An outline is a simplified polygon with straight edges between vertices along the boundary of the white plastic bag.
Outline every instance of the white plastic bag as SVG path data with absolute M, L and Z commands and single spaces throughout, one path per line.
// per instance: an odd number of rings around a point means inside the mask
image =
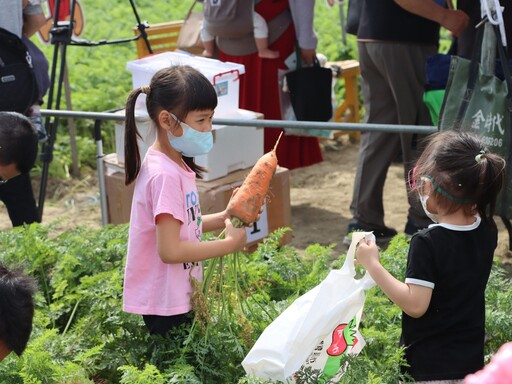
M 341 269 L 332 271 L 320 284 L 297 299 L 266 328 L 242 362 L 243 367 L 248 375 L 291 383 L 295 382 L 296 372 L 308 367 L 318 371 L 319 377 L 332 380 L 342 376 L 343 371 L 340 366 L 341 356 L 347 353 L 358 353 L 365 344 L 357 330 L 365 300 L 365 291 L 376 284 L 367 272 L 361 279 L 355 279 L 354 255 L 357 243 L 364 237 L 375 242 L 374 234 L 367 232 L 354 232 L 344 265 Z

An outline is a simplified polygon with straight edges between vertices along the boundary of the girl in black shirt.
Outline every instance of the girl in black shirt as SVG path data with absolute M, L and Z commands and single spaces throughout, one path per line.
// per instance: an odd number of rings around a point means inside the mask
M 379 253 L 375 243 L 360 243 L 356 252 L 358 262 L 363 265 L 388 297 L 403 310 L 401 344 L 405 349 L 405 355 L 409 366 L 403 368 L 417 383 L 443 381 L 451 383 L 461 383 L 465 376 L 482 368 L 484 363 L 485 311 L 485 289 L 491 269 L 494 251 L 497 245 L 497 230 L 493 217 L 497 196 L 504 182 L 505 161 L 497 155 L 489 153 L 478 138 L 470 134 L 452 131 L 445 131 L 433 135 L 410 174 L 411 191 L 417 191 L 425 213 L 436 223 L 412 236 L 409 250 L 405 283 L 396 279 L 379 263 Z

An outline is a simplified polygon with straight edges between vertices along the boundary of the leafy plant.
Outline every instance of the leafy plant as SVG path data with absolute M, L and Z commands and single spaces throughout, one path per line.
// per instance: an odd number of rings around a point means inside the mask
M 214 310 L 208 333 L 200 327 L 183 326 L 170 332 L 166 337 L 148 335 L 141 317 L 122 312 L 122 292 L 124 259 L 126 251 L 127 225 L 108 226 L 98 230 L 80 228 L 64 233 L 58 233 L 55 227 L 35 224 L 0 233 L 0 261 L 10 265 L 23 265 L 26 272 L 36 277 L 39 282 L 33 332 L 26 351 L 19 358 L 11 354 L 0 365 L 0 383 L 195 383 L 258 384 L 271 382 L 246 375 L 240 363 L 265 327 L 297 297 L 318 284 L 332 268 L 340 268 L 345 255 L 333 255 L 333 247 L 310 246 L 301 257 L 293 247 L 279 245 L 279 239 L 287 229 L 278 230 L 265 240 L 253 254 L 239 256 L 237 273 L 239 286 L 243 287 L 244 307 L 227 305 L 230 312 L 224 317 Z M 388 383 L 408 380 L 399 370 L 404 363 L 403 352 L 398 346 L 401 329 L 401 311 L 376 287 L 368 291 L 360 330 L 367 344 L 360 355 L 341 361 L 348 366 L 341 383 Z M 512 338 L 509 317 L 512 306 L 510 277 L 497 262 L 493 267 L 487 290 L 487 329 L 486 352 L 488 359 L 503 344 Z M 381 254 L 382 263 L 396 278 L 403 279 L 408 249 L 408 238 L 399 234 Z M 229 301 L 233 300 L 232 280 L 223 279 L 225 293 Z M 206 296 L 208 305 L 218 309 L 219 296 Z M 303 380 L 314 380 L 314 371 Z M 215 273 L 225 272 L 224 267 Z
M 120 384 L 160 384 L 169 383 L 169 381 L 154 365 L 146 364 L 143 370 L 140 370 L 135 367 L 131 366 L 122 366 L 118 368 L 122 372 L 122 376 L 120 380 Z

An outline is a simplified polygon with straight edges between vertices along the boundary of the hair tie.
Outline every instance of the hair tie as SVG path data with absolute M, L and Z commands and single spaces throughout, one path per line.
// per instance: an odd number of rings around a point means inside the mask
M 151 89 L 149 85 L 144 85 L 146 86 L 141 86 L 140 89 L 141 92 L 147 95 L 149 95 L 151 91 Z
M 481 163 L 482 159 L 482 157 L 485 153 L 484 149 L 483 151 L 482 149 L 475 157 L 475 161 L 479 164 Z

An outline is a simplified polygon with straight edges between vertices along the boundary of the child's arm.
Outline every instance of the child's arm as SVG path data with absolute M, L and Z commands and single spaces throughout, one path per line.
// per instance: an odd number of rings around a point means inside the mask
M 226 230 L 224 239 L 211 241 L 200 242 L 184 241 L 180 239 L 180 228 L 182 223 L 169 214 L 162 214 L 157 216 L 157 240 L 158 252 L 163 263 L 172 263 L 195 262 L 221 256 L 241 250 L 246 245 L 246 232 L 245 228 L 234 228 L 229 219 L 225 219 L 224 223 Z
M 210 232 L 216 230 L 225 228 L 225 220 L 230 218 L 230 217 L 226 210 L 220 212 L 211 214 L 204 215 L 202 216 L 203 222 L 203 232 Z
M 203 232 L 209 232 L 225 228 L 225 219 L 230 219 L 230 215 L 228 214 L 227 209 L 223 210 L 223 211 L 216 213 L 204 215 L 202 216 L 203 220 Z M 235 195 L 239 188 L 237 186 L 232 192 L 230 199 Z
M 28 37 L 30 37 L 34 34 L 46 23 L 46 19 L 41 5 L 36 5 L 28 4 L 24 7 L 23 16 L 23 34 Z
M 379 257 L 379 253 L 375 243 L 367 243 L 363 240 L 359 244 L 356 251 L 357 261 L 364 267 L 386 295 L 408 315 L 415 318 L 423 316 L 427 310 L 432 296 L 432 289 L 418 285 L 412 284 L 407 284 L 398 280 L 394 277 L 380 264 Z
M 442 26 L 447 29 L 455 36 L 459 36 L 469 23 L 469 16 L 461 10 L 455 10 L 447 9 L 441 6 L 434 1 L 414 0 L 395 0 L 395 3 L 407 11 L 424 18 L 438 23 Z

